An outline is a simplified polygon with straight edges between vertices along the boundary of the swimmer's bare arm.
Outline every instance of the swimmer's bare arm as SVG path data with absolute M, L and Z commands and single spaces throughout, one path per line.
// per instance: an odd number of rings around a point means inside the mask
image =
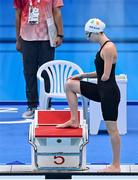
M 101 78 L 102 81 L 107 81 L 109 79 L 112 67 L 113 62 L 115 58 L 115 53 L 114 49 L 110 46 L 107 46 L 104 50 L 103 55 L 102 53 L 102 57 L 104 61 L 104 72 Z
M 85 78 L 96 78 L 97 77 L 97 73 L 95 72 L 92 72 L 88 73 L 84 73 L 78 74 L 70 78 L 70 79 L 75 80 L 81 80 Z

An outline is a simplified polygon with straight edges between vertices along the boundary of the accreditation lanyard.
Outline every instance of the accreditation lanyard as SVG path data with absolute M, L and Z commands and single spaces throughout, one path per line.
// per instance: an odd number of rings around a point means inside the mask
M 29 0 L 29 6 L 33 6 L 32 0 Z M 37 0 L 37 4 L 41 3 L 40 2 L 40 0 Z
M 36 6 L 37 7 L 33 7 L 33 5 L 32 0 L 29 0 L 29 10 L 28 19 L 28 23 L 32 25 L 39 24 L 39 18 L 40 12 L 38 7 Z M 37 0 L 37 4 L 41 3 L 40 2 L 40 0 Z

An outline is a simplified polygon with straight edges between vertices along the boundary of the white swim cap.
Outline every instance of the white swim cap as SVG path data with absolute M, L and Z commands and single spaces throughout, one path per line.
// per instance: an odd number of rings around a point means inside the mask
M 98 33 L 103 32 L 105 28 L 105 23 L 101 21 L 102 20 L 95 18 L 91 18 L 93 19 L 90 19 L 86 22 L 85 27 L 85 32 L 89 32 Z

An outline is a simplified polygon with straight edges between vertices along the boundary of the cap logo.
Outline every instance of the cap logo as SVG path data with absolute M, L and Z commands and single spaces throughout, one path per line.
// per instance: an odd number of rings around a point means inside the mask
M 99 27 L 89 26 L 90 28 L 99 30 L 101 28 Z
M 91 20 L 91 23 L 94 23 L 94 20 Z
M 99 25 L 100 23 L 97 19 L 96 21 L 96 25 Z

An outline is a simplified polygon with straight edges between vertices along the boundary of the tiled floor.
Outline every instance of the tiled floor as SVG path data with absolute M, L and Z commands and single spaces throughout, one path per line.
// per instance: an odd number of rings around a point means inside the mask
M 0 173 L 3 172 L 8 172 L 6 173 L 11 172 L 32 172 L 33 170 L 32 166 L 30 165 L 0 165 Z M 127 172 L 125 173 L 133 172 L 137 172 L 138 174 L 138 165 L 121 165 L 121 172 Z M 96 172 L 100 169 L 102 169 L 106 167 L 108 165 L 89 165 L 86 167 L 90 168 L 87 170 L 82 172 L 82 173 L 85 172 Z
M 33 180 L 37 179 L 38 180 L 45 179 L 45 177 L 42 173 L 42 175 L 23 175 L 19 176 L 17 175 L 12 176 L 12 173 L 30 173 L 28 172 L 32 173 L 33 171 L 33 169 L 31 165 L 1 165 L 0 168 L 0 179 L 35 179 Z M 88 165 L 89 169 L 85 171 L 82 171 L 82 175 L 72 175 L 72 179 L 78 179 L 76 180 L 83 179 L 89 179 L 96 180 L 93 178 L 100 179 L 102 179 L 102 175 L 101 177 L 99 176 L 96 178 L 97 177 L 90 175 L 92 176 L 85 175 L 85 172 L 97 172 L 97 170 L 102 169 L 106 167 L 106 165 Z M 126 173 L 132 173 L 133 176 L 133 173 L 138 173 L 138 165 L 121 165 L 121 172 Z M 5 176 L 4 177 L 3 173 L 11 173 L 11 175 Z M 130 179 L 136 179 L 134 177 Z M 120 176 L 119 175 L 119 180 L 120 180 Z M 111 179 L 112 177 L 111 178 L 107 177 L 108 178 Z M 113 178 L 114 180 L 115 178 L 115 177 Z M 104 178 L 105 180 L 105 175 Z M 118 179 L 117 176 L 116 178 Z M 123 178 L 122 176 L 121 179 Z M 125 175 L 124 176 L 125 178 Z

